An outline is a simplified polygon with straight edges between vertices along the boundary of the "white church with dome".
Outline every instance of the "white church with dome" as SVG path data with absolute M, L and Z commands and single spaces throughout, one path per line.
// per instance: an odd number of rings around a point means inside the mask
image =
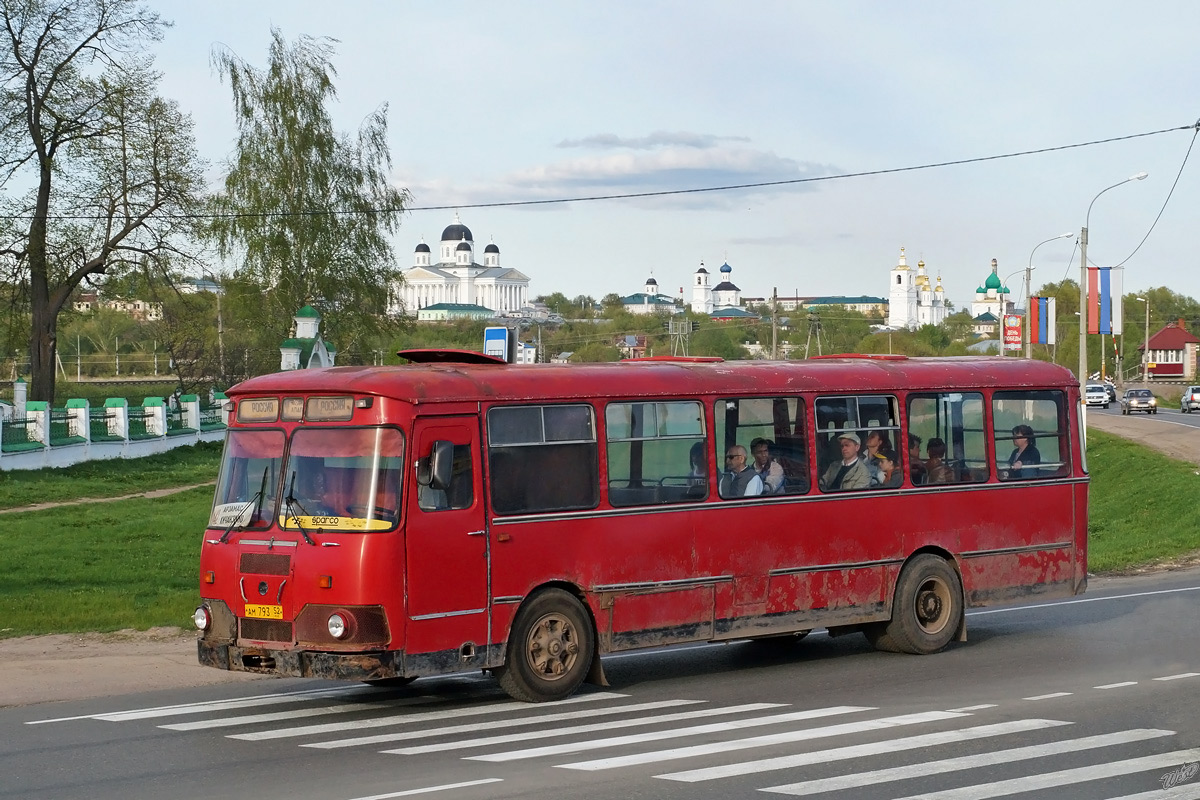
M 940 325 L 948 314 L 941 276 L 937 276 L 936 285 L 931 286 L 924 262 L 919 260 L 915 273 L 907 264 L 905 252 L 902 246 L 898 264 L 891 269 L 887 326 L 894 328 L 915 329 L 925 325 Z
M 439 247 L 439 261 L 433 264 L 431 247 L 423 241 L 415 247 L 413 266 L 402 271 L 403 280 L 390 291 L 388 313 L 394 316 L 405 315 L 416 317 L 421 310 L 441 305 L 490 310 L 497 317 L 528 305 L 530 279 L 519 270 L 501 267 L 499 247 L 493 241 L 483 248 L 483 264 L 475 262 L 476 246 L 470 229 L 463 225 L 457 213 L 453 223 L 443 230 Z

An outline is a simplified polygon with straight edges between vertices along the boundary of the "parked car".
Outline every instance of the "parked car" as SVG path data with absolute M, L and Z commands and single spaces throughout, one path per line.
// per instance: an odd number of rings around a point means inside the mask
M 1192 410 L 1200 410 L 1200 386 L 1195 385 L 1186 387 L 1181 398 L 1181 412 L 1188 413 Z
M 1109 397 L 1110 402 L 1117 402 L 1118 399 L 1115 386 L 1110 382 L 1106 381 L 1104 385 Z
M 1086 384 L 1085 391 L 1085 402 L 1087 406 L 1098 405 L 1108 409 L 1110 401 L 1108 393 L 1104 385 L 1098 383 Z
M 1157 400 L 1149 389 L 1135 389 L 1127 389 L 1121 399 L 1122 414 L 1130 414 L 1135 411 L 1142 411 L 1153 414 L 1157 414 Z

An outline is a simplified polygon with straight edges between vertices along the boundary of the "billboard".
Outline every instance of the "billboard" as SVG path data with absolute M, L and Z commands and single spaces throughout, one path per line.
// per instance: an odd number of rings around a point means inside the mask
M 1012 351 L 1019 351 L 1022 347 L 1023 343 L 1022 330 L 1022 319 L 1019 315 L 1005 314 L 1003 317 L 1003 346 L 1005 350 Z

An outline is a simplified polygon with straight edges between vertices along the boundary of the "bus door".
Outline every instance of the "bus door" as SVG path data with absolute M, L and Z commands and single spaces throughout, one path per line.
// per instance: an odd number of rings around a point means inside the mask
M 475 668 L 488 640 L 489 549 L 481 485 L 478 417 L 465 416 L 418 418 L 414 432 L 414 458 L 410 458 L 406 512 L 406 529 L 408 625 L 405 650 L 409 657 L 424 654 L 435 656 L 444 672 L 449 651 L 457 651 L 456 661 L 465 668 Z M 432 454 L 437 442 L 444 452 L 452 445 L 453 463 L 448 486 L 434 489 L 429 480 Z

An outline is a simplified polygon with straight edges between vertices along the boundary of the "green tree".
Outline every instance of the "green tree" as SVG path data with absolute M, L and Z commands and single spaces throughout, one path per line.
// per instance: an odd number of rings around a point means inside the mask
M 0 189 L 12 188 L 12 198 L 2 203 L 8 221 L 1 230 L 0 254 L 9 259 L 16 286 L 27 293 L 30 320 L 31 399 L 54 401 L 58 317 L 80 282 L 137 265 L 165 273 L 171 261 L 185 255 L 179 245 L 191 231 L 201 185 L 201 166 L 195 152 L 191 119 L 155 93 L 160 76 L 140 50 L 161 37 L 165 22 L 134 0 L 0 0 L 4 21 L 3 46 L 0 50 Z
M 225 51 L 214 54 L 214 66 L 231 87 L 238 137 L 222 192 L 214 198 L 215 219 L 211 231 L 221 257 L 237 260 L 239 276 L 264 287 L 259 323 L 276 338 L 285 338 L 294 311 L 309 303 L 321 310 L 323 334 L 339 348 L 339 360 L 356 353 L 361 357 L 378 335 L 394 326 L 385 315 L 389 287 L 400 279 L 390 239 L 411 195 L 390 185 L 391 159 L 387 143 L 387 105 L 373 111 L 354 136 L 336 133 L 326 106 L 336 99 L 333 39 L 302 36 L 290 45 L 278 29 L 273 29 L 266 70 L 259 70 Z
M 584 344 L 573 352 L 569 360 L 573 362 L 610 362 L 620 360 L 622 353 L 614 346 L 601 342 L 590 342 Z

